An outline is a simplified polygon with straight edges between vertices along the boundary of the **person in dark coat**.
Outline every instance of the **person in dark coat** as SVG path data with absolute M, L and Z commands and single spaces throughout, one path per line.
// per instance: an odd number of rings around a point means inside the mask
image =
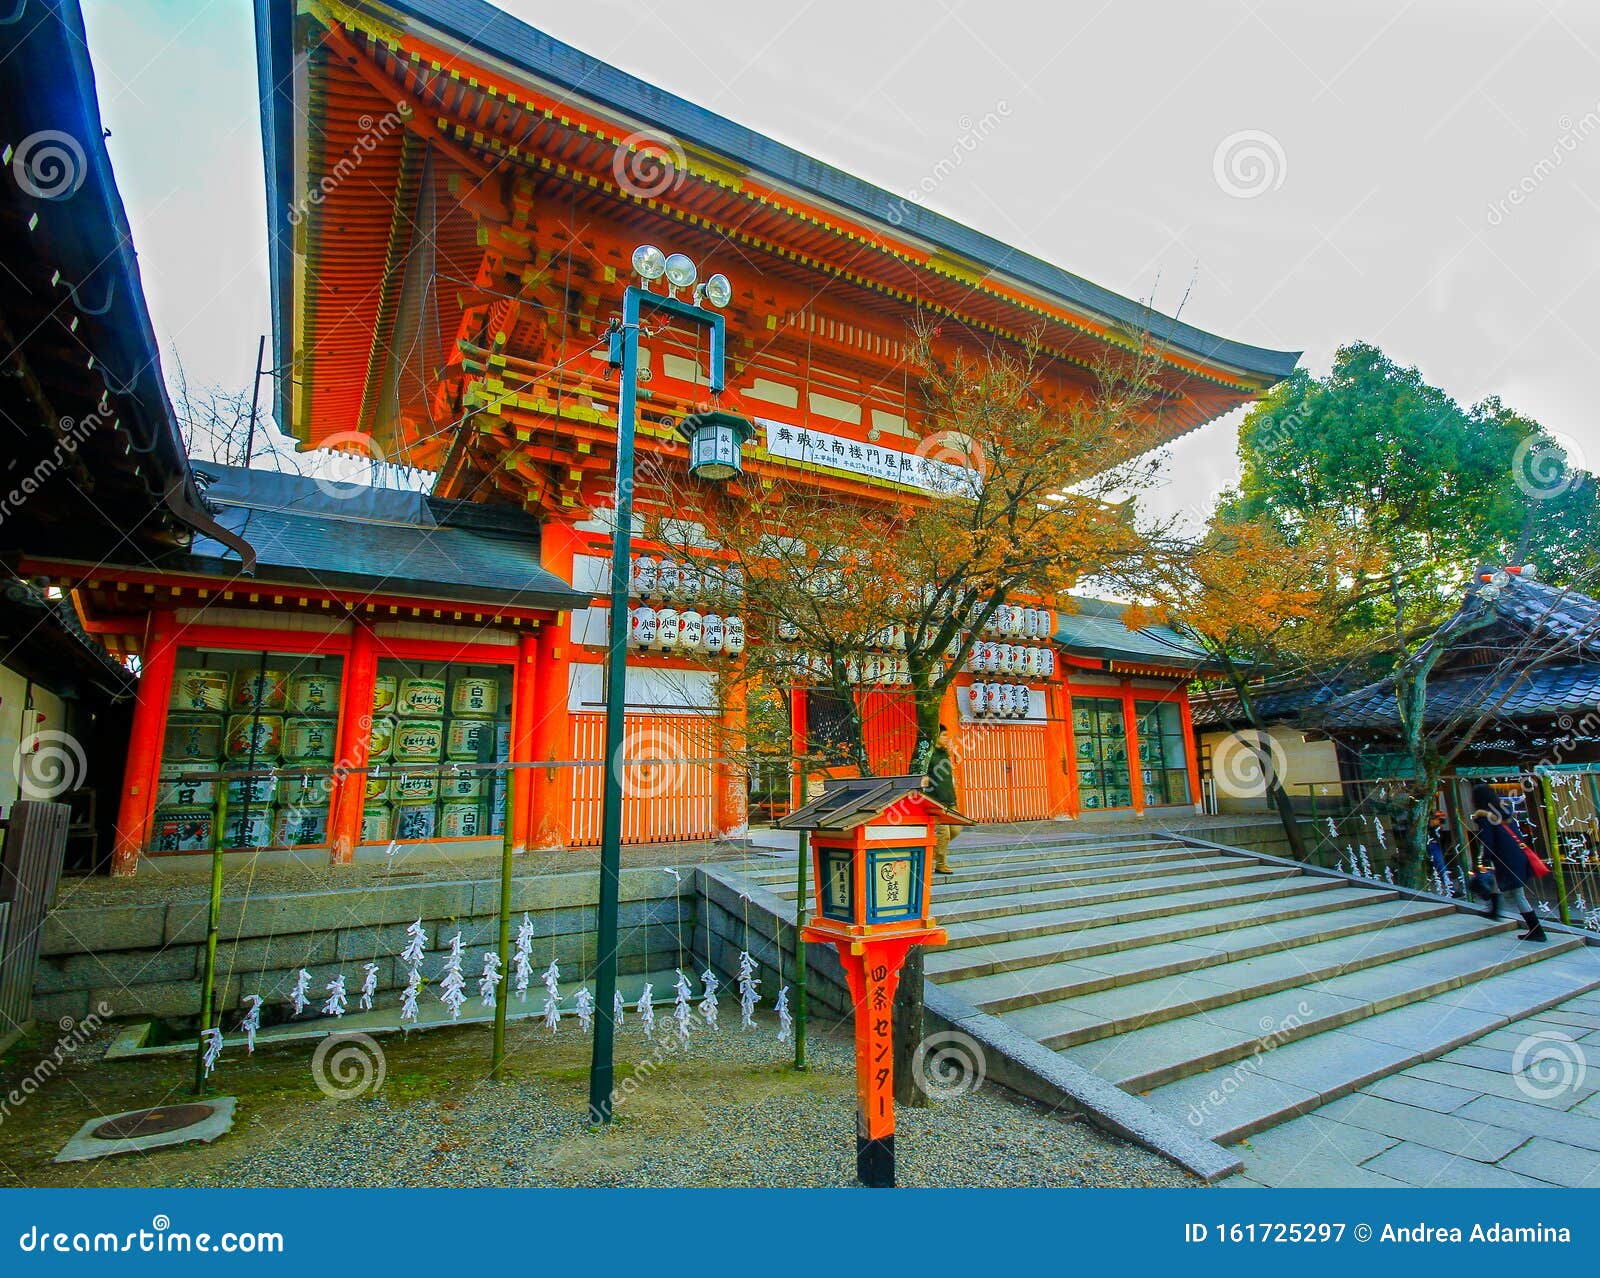
M 1472 798 L 1474 809 L 1472 816 L 1484 863 L 1493 870 L 1497 891 L 1485 916 L 1492 919 L 1498 918 L 1503 905 L 1520 914 L 1528 929 L 1518 939 L 1532 941 L 1545 941 L 1546 935 L 1524 889 L 1533 877 L 1520 832 L 1505 806 L 1489 785 L 1480 783 L 1473 787 Z
M 930 796 L 948 810 L 958 811 L 950 733 L 942 724 L 927 760 L 924 787 Z M 948 851 L 952 836 L 952 826 L 942 824 L 936 827 L 935 838 L 934 872 L 944 874 L 953 873 L 948 861 Z

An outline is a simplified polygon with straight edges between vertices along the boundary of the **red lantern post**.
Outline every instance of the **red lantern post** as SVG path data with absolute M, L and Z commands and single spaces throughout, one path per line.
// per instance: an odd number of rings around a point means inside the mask
M 911 776 L 838 780 L 826 784 L 823 795 L 778 823 L 783 828 L 810 831 L 817 913 L 801 932 L 802 941 L 833 944 L 845 970 L 855 1011 L 857 1071 L 857 1172 L 859 1181 L 870 1188 L 895 1186 L 892 1008 L 902 966 L 911 946 L 945 944 L 948 936 L 931 915 L 932 855 L 936 825 L 969 823 L 924 793 L 925 777 Z

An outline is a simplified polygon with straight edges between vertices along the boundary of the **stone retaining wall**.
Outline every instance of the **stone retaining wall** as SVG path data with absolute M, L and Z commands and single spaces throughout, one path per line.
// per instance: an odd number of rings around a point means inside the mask
M 422 881 L 349 890 L 224 897 L 217 961 L 219 1005 L 232 1010 L 246 994 L 261 993 L 271 1009 L 284 1003 L 301 966 L 310 971 L 312 991 L 319 995 L 332 977 L 343 972 L 354 1003 L 368 961 L 378 962 L 379 990 L 394 995 L 406 982 L 399 959 L 407 926 L 420 916 L 427 930 L 429 951 L 423 974 L 432 982 L 442 966 L 446 943 L 459 929 L 469 955 L 464 969 L 473 990 L 484 952 L 495 945 L 498 933 L 499 882 L 487 881 Z M 45 919 L 32 1013 L 40 1021 L 82 1016 L 103 1001 L 116 1017 L 187 1017 L 197 1015 L 208 909 L 205 900 L 56 909 Z M 591 872 L 522 876 L 513 880 L 513 934 L 525 910 L 534 924 L 536 966 L 541 972 L 554 957 L 567 979 L 593 971 L 597 877 Z M 678 946 L 679 918 L 685 939 L 696 934 L 695 872 L 685 865 L 680 882 L 659 867 L 622 871 L 619 966 L 623 974 L 668 966 Z

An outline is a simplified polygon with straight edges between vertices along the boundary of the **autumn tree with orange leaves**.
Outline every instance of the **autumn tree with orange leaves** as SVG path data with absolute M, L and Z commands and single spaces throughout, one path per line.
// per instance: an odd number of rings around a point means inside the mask
M 1130 332 L 1093 368 L 1088 391 L 1070 404 L 1049 403 L 1039 391 L 1048 362 L 1038 344 L 944 350 L 931 328 L 919 327 L 910 342 L 923 435 L 915 459 L 929 491 L 886 486 L 882 499 L 869 502 L 821 487 L 810 474 L 753 476 L 724 487 L 687 478 L 667 459 L 646 477 L 663 495 L 646 520 L 645 536 L 676 556 L 719 556 L 745 578 L 746 678 L 787 689 L 800 685 L 831 689 L 840 703 L 852 708 L 850 754 L 863 774 L 873 771 L 866 744 L 866 702 L 849 672 L 861 654 L 881 648 L 884 631 L 903 627 L 908 694 L 916 711 L 916 762 L 936 735 L 945 696 L 994 610 L 1009 602 L 1042 600 L 1055 605 L 1078 580 L 1116 573 L 1145 554 L 1148 541 L 1135 522 L 1135 498 L 1159 479 L 1161 353 L 1143 333 Z
M 1143 567 L 1142 591 L 1151 603 L 1128 609 L 1123 620 L 1132 629 L 1160 622 L 1176 625 L 1200 644 L 1237 697 L 1250 731 L 1240 735 L 1241 744 L 1254 753 L 1260 776 L 1296 858 L 1305 859 L 1306 851 L 1294 808 L 1271 757 L 1268 725 L 1252 699 L 1252 682 L 1265 670 L 1276 672 L 1327 662 L 1338 650 L 1337 628 L 1355 576 L 1369 557 L 1329 520 L 1302 522 L 1291 539 L 1270 522 L 1234 518 L 1218 512 L 1203 538 L 1186 551 L 1152 554 Z

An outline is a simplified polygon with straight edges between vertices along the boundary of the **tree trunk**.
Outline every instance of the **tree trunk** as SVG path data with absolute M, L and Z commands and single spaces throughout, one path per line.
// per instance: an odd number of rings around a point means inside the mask
M 1309 860 L 1298 817 L 1273 764 L 1270 750 L 1266 744 L 1271 739 L 1266 725 L 1251 699 L 1244 679 L 1226 654 L 1222 654 L 1226 672 L 1255 735 L 1249 743 L 1255 752 L 1259 768 L 1267 794 L 1280 819 L 1293 859 L 1302 862 Z
M 894 1060 L 893 1065 L 895 1103 L 902 1106 L 925 1107 L 930 1103 L 927 1094 L 919 1084 L 916 1066 L 926 1034 L 923 992 L 924 986 L 924 946 L 913 946 L 908 950 L 900 978 L 893 1009 Z

